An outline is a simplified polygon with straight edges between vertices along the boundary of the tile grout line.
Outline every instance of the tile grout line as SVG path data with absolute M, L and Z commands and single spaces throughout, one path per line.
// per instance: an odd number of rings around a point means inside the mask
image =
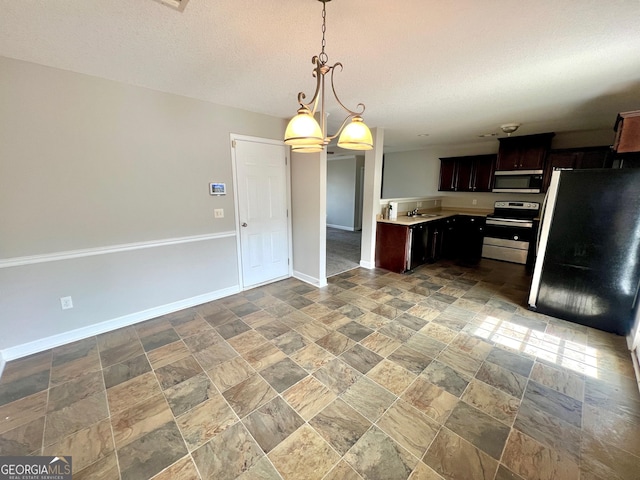
M 109 425 L 111 434 L 111 441 L 113 442 L 114 454 L 119 477 L 121 480 L 122 474 L 120 466 L 120 461 L 118 453 L 118 449 L 116 445 L 111 412 L 111 406 L 109 402 L 108 397 L 105 378 L 104 377 L 104 370 L 103 366 L 102 357 L 100 354 L 101 349 L 98 342 L 98 336 L 95 336 L 96 342 L 96 349 L 98 353 L 98 358 L 100 366 L 100 371 L 102 379 L 103 386 L 105 387 L 105 399 L 107 407 Z
M 213 380 L 210 376 L 208 371 L 204 368 L 200 362 L 194 355 L 198 352 L 194 352 L 187 346 L 186 346 L 190 353 L 190 356 L 193 356 L 194 359 L 208 379 L 211 384 L 216 390 L 231 412 L 236 416 L 237 422 L 241 422 L 241 420 L 235 411 L 229 403 Z M 171 412 L 177 427 L 180 433 L 187 450 L 187 454 L 191 460 L 196 469 L 200 478 L 203 478 L 199 468 L 193 456 L 193 452 L 202 447 L 211 441 L 213 437 L 197 447 L 192 450 L 190 450 L 182 431 L 179 426 L 178 422 L 178 418 L 174 414 L 169 404 L 169 408 Z M 207 322 L 203 315 L 196 309 L 196 315 L 200 317 L 204 321 L 212 327 L 211 330 L 215 332 L 219 335 L 215 327 Z M 185 415 L 193 410 L 207 401 L 207 400 L 199 404 L 194 406 L 180 415 L 179 416 Z M 225 344 L 229 345 L 230 348 L 234 348 L 222 337 L 221 337 Z M 165 392 L 161 387 L 162 392 L 165 397 L 165 399 L 168 403 Z M 223 324 L 224 325 L 235 320 L 231 320 Z M 185 342 L 182 336 L 180 336 L 183 343 Z M 173 463 L 176 463 L 181 460 L 179 459 Z M 249 365 L 253 370 L 253 366 L 249 364 Z M 247 433 L 251 435 L 251 431 Z M 225 307 L 224 308 L 233 313 Z M 171 467 L 169 466 L 165 470 Z M 154 371 L 155 374 L 155 368 Z
M 49 403 L 49 399 L 52 381 L 51 382 L 51 378 L 53 371 L 53 349 L 51 349 L 51 357 L 49 371 L 49 379 L 47 391 L 47 396 L 45 404 L 44 421 L 42 436 L 42 442 L 40 450 L 40 454 L 43 455 L 45 448 L 45 442 L 47 427 L 47 422 Z
M 548 367 L 556 370 L 564 374 L 573 375 L 581 379 L 585 382 L 583 386 L 581 394 L 582 400 L 578 399 L 574 399 L 582 403 L 583 407 L 587 404 L 585 402 L 587 389 L 586 388 L 586 381 L 585 374 L 573 374 L 567 367 L 561 366 L 558 364 L 557 368 L 544 360 L 545 359 L 534 354 L 533 359 L 533 365 L 527 377 L 523 387 L 522 394 L 519 400 L 520 404 L 522 404 L 526 393 L 532 381 L 536 383 L 533 378 L 534 367 L 539 364 L 543 367 Z M 424 368 L 423 371 L 412 380 L 404 389 L 399 395 L 395 395 L 395 393 L 389 392 L 395 396 L 395 400 L 379 415 L 377 417 L 371 424 L 367 430 L 367 432 L 370 431 L 372 426 L 375 426 L 382 431 L 389 437 L 391 441 L 403 448 L 393 437 L 387 434 L 383 429 L 378 426 L 378 422 L 389 412 L 389 410 L 399 403 L 398 401 L 400 400 L 402 395 L 416 382 L 417 378 L 421 377 L 422 373 L 424 373 Z M 406 277 L 404 279 L 394 276 L 389 275 L 385 277 L 387 281 L 378 283 L 380 289 L 384 286 L 388 286 L 394 288 L 399 288 L 403 294 L 412 291 L 409 289 L 416 285 L 417 282 L 412 283 L 408 281 L 404 282 L 402 287 L 398 285 L 400 281 L 407 280 Z M 447 342 L 441 342 L 446 346 L 431 360 L 443 360 L 439 357 L 441 357 L 445 351 L 451 347 L 453 343 L 457 338 L 461 338 L 461 333 L 464 333 L 472 338 L 479 338 L 467 332 L 462 330 L 458 330 L 460 331 L 456 331 L 456 335 Z M 464 401 L 462 398 L 469 389 L 471 381 L 473 381 L 479 370 L 487 361 L 485 356 L 485 358 L 480 364 L 475 374 L 467 384 L 459 397 L 457 397 L 457 402 Z M 509 301 L 509 294 L 505 291 L 504 282 L 500 288 L 500 294 L 495 295 L 497 301 Z M 276 392 L 276 395 L 286 402 L 283 395 L 289 388 L 292 388 L 299 383 L 305 378 L 309 377 L 309 376 L 313 377 L 314 372 L 310 372 L 303 368 L 306 373 L 305 377 L 289 387 L 281 393 Z M 206 376 L 211 382 L 214 386 L 218 394 L 223 396 L 219 387 L 213 381 L 209 371 L 204 370 L 204 369 L 198 360 L 196 359 L 198 366 L 204 371 Z M 402 341 L 399 341 L 399 344 L 394 350 L 387 355 L 384 356 L 380 355 L 382 359 L 381 361 L 392 361 L 387 359 L 391 355 L 402 346 L 406 344 L 406 340 Z M 362 285 L 363 287 L 365 283 L 368 283 L 364 276 L 358 281 L 350 277 L 345 277 L 344 280 L 346 282 L 351 278 L 351 284 Z M 107 400 L 107 405 L 108 419 L 109 419 L 112 438 L 112 441 L 114 441 L 114 449 L 115 446 L 113 426 L 111 423 L 111 409 Z M 104 371 L 102 361 L 99 352 L 99 346 L 98 349 L 98 354 L 100 365 L 100 370 L 102 377 L 103 388 L 105 386 L 105 396 L 106 394 L 106 387 L 104 375 Z M 581 417 L 580 427 L 579 429 L 581 433 L 580 439 L 580 443 L 584 442 L 582 433 L 584 429 L 584 408 L 583 409 Z M 509 428 L 509 435 L 507 438 L 507 442 L 513 432 L 517 430 L 514 426 L 517 416 L 517 412 L 511 425 L 507 425 Z M 386 387 L 377 383 L 377 382 L 361 372 L 358 372 L 361 374 L 358 381 L 363 377 L 367 377 L 368 381 L 374 382 L 374 384 L 387 391 Z M 253 372 L 252 375 L 259 374 L 262 380 L 269 384 L 265 377 L 262 376 L 261 372 L 257 370 L 250 363 L 250 367 Z M 353 289 L 358 287 L 349 287 L 345 282 L 343 292 L 337 292 L 329 296 L 334 296 L 338 293 L 348 292 Z M 224 399 L 228 407 L 234 414 L 236 421 L 242 422 L 242 421 L 235 412 L 228 402 L 226 402 L 226 398 Z M 498 461 L 498 465 L 503 465 L 502 461 L 506 448 L 506 443 L 501 453 L 500 458 Z M 50 379 L 47 394 L 46 404 L 48 405 L 49 401 L 49 397 L 51 392 L 51 381 Z M 345 392 L 341 392 L 336 398 L 340 398 L 348 404 L 353 408 L 354 408 L 343 396 Z M 492 385 L 487 384 L 481 380 L 477 380 L 492 389 L 502 392 L 502 390 L 498 389 Z M 443 423 L 439 425 L 439 428 L 434 439 L 435 439 L 448 419 L 445 418 Z M 327 475 L 331 472 L 332 469 L 336 467 L 344 457 L 338 454 L 340 457 L 336 464 L 332 466 Z M 402 315 L 407 312 L 398 310 L 399 315 L 398 315 L 388 322 L 395 322 L 398 316 Z M 497 343 L 498 342 L 493 342 L 489 341 L 493 348 L 504 348 Z M 483 315 L 486 313 L 478 312 L 473 311 L 473 317 L 474 321 L 479 315 Z M 547 322 L 543 334 L 547 335 L 547 331 L 552 324 Z M 373 328 L 367 325 L 364 326 L 371 329 L 375 332 L 379 332 L 381 327 L 377 327 Z M 285 358 L 289 358 L 295 364 L 299 367 L 302 368 L 296 361 L 292 359 L 290 355 L 286 354 Z M 508 321 L 505 316 L 500 315 L 499 320 L 500 323 Z M 605 346 L 601 345 L 593 348 L 603 349 L 603 351 L 610 352 Z M 120 475 L 120 468 L 119 461 L 116 448 L 116 460 L 119 473 Z M 546 387 L 556 391 L 560 394 L 565 394 L 561 391 L 552 386 Z M 522 353 L 517 350 L 513 350 L 505 347 L 505 351 L 515 351 L 517 355 Z M 167 397 L 165 391 L 161 388 L 165 402 L 168 402 Z M 341 358 L 341 356 L 336 356 L 332 354 L 332 359 L 337 358 L 346 363 L 344 359 Z M 516 311 L 510 313 L 513 315 L 522 315 L 517 308 Z M 304 314 L 306 313 L 300 309 L 300 308 L 294 307 L 295 311 Z M 187 452 L 188 452 L 192 462 L 195 463 L 191 454 L 193 452 L 189 452 L 189 448 L 187 446 Z M 347 304 L 351 304 L 351 301 L 355 299 L 352 297 L 345 300 Z M 143 350 L 145 354 L 147 361 L 149 361 L 148 353 L 143 346 Z M 43 436 L 42 445 L 41 449 L 44 449 L 44 441 L 45 429 L 43 429 Z M 159 383 L 159 379 L 152 366 L 152 368 L 157 383 Z M 361 339 L 361 340 L 355 343 L 360 345 L 364 348 L 368 348 L 360 343 L 365 339 Z M 317 346 L 322 350 L 326 350 L 321 347 L 314 341 L 309 342 Z M 141 344 L 141 338 L 139 333 L 136 328 L 136 333 L 139 341 Z M 502 422 L 491 415 L 487 413 L 487 415 L 502 424 Z M 336 329 L 330 326 L 326 325 L 327 328 L 331 331 L 336 331 Z M 246 416 L 253 414 L 259 407 L 249 412 Z M 398 340 L 393 337 L 388 337 L 381 333 L 383 335 L 387 338 L 389 338 L 393 341 L 398 341 Z M 425 452 L 427 452 L 433 443 L 433 438 L 431 442 L 427 448 Z M 427 322 L 422 328 L 432 323 L 433 319 Z M 184 443 L 187 445 L 181 430 L 179 429 Z M 172 417 L 175 422 L 177 422 L 177 417 L 176 418 L 172 411 Z M 587 342 L 589 337 L 591 330 L 587 330 Z M 316 322 L 319 320 L 311 317 L 311 322 Z M 169 466 L 164 469 L 155 475 L 159 474 L 172 466 Z M 357 307 L 364 311 L 369 311 L 368 309 L 361 307 Z M 606 366 L 614 368 L 613 360 L 612 363 Z M 257 442 L 250 431 L 249 433 L 252 439 Z M 419 330 L 417 331 L 413 331 L 411 335 L 413 337 Z M 195 358 L 194 354 L 189 348 L 189 353 Z M 421 412 L 412 405 L 411 404 L 411 408 L 415 410 Z M 273 340 L 266 339 L 269 343 L 273 344 Z M 327 404 L 321 411 L 328 407 L 331 403 Z M 452 279 L 447 282 L 448 284 L 456 280 Z M 250 325 L 251 330 L 256 331 L 254 327 Z M 184 345 L 184 340 L 181 336 L 180 340 Z M 242 355 L 238 355 L 238 357 L 233 358 L 243 358 Z M 310 426 L 313 430 L 315 432 L 319 434 L 312 426 Z M 359 323 L 357 318 L 352 321 Z M 307 340 L 311 340 L 310 338 L 303 335 Z M 524 358 L 529 358 L 523 354 L 521 356 Z M 198 311 L 198 316 L 199 314 L 202 318 L 202 314 Z M 445 273 L 443 268 L 440 273 Z M 454 303 L 450 305 L 457 306 L 454 301 Z M 291 331 L 297 331 L 294 327 Z M 449 367 L 457 371 L 459 371 L 453 367 Z M 433 277 L 435 278 L 439 276 L 436 274 Z M 468 325 L 472 323 L 470 320 L 467 324 Z M 544 445 L 547 446 L 545 441 L 544 443 L 540 442 Z M 311 299 L 313 303 L 317 303 L 317 302 Z M 578 458 L 581 460 L 581 453 Z M 476 285 L 480 282 L 476 280 Z M 261 311 L 266 311 L 262 308 L 261 306 Z M 308 421 L 303 422 L 308 425 Z M 629 452 L 626 452 L 633 456 L 635 456 Z M 235 353 L 240 353 L 238 352 L 234 349 Z M 244 322 L 242 317 L 239 318 Z M 526 433 L 522 432 L 522 434 L 527 435 Z M 46 412 L 45 414 L 45 422 L 46 420 Z M 333 450 L 333 448 L 329 443 L 329 445 Z M 409 453 L 415 457 L 410 451 Z M 614 347 L 611 347 L 612 352 Z M 467 444 L 470 441 L 466 440 Z M 430 339 L 434 337 L 429 336 Z M 400 366 L 401 369 L 405 367 Z M 540 385 L 545 386 L 544 383 Z M 569 395 L 568 397 L 574 398 Z M 281 319 L 279 316 L 277 319 Z M 377 365 L 381 362 L 379 362 L 375 365 Z M 465 308 L 463 307 L 457 307 L 460 308 Z M 50 370 L 53 368 L 51 366 Z M 274 465 L 271 463 L 272 467 Z M 512 397 L 516 398 L 517 401 L 517 397 Z M 439 281 L 443 281 L 442 279 Z M 441 340 L 435 339 L 439 341 Z M 369 373 L 370 369 L 367 373 Z M 580 461 L 578 462 L 580 465 Z M 278 301 L 282 302 L 281 300 Z M 551 448 L 550 446 L 547 447 Z M 196 469 L 197 471 L 197 464 Z
M 165 391 L 160 384 L 161 390 L 172 416 L 187 451 L 187 455 L 196 469 L 196 471 L 201 479 L 203 478 L 202 474 L 193 456 L 193 452 L 206 444 L 209 440 L 191 451 L 178 422 L 178 418 L 174 414 L 165 392 Z M 226 400 L 215 383 L 210 377 L 208 373 L 201 364 L 189 347 L 185 344 L 186 348 L 199 366 L 211 384 L 226 403 Z M 184 455 L 175 462 L 156 474 L 156 476 L 170 468 L 183 459 Z M 179 416 L 186 414 L 208 400 L 206 400 L 200 404 L 194 406 L 180 415 Z M 197 309 L 196 311 L 196 315 L 206 322 L 204 318 Z M 180 340 L 184 345 L 184 338 L 179 334 Z M 228 406 L 235 415 L 235 413 L 232 408 L 228 405 Z M 159 380 L 156 374 L 156 378 L 159 384 Z M 152 366 L 154 373 L 155 375 L 155 370 Z M 212 329 L 215 330 L 212 325 Z

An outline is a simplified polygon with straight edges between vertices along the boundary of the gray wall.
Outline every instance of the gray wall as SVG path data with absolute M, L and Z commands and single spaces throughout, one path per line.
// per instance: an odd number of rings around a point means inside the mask
M 355 228 L 354 216 L 355 218 L 356 200 L 357 164 L 355 157 L 328 161 L 327 166 L 327 225 L 352 230 Z
M 292 211 L 293 275 L 297 278 L 314 285 L 321 287 L 327 285 L 326 274 L 326 209 L 327 155 L 326 149 L 319 153 L 291 153 L 291 191 Z
M 239 281 L 235 232 L 230 133 L 280 139 L 285 126 L 285 120 L 93 77 L 0 57 L 0 230 L 0 353 L 7 359 L 150 316 L 237 291 Z M 225 182 L 229 193 L 223 198 L 208 195 L 208 182 Z M 75 308 L 62 312 L 59 297 L 72 295 Z M 213 208 L 224 208 L 226 218 L 214 219 Z

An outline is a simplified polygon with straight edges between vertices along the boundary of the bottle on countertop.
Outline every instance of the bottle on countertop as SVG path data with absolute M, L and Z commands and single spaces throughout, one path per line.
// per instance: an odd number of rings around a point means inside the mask
M 397 202 L 389 202 L 389 220 L 397 220 Z

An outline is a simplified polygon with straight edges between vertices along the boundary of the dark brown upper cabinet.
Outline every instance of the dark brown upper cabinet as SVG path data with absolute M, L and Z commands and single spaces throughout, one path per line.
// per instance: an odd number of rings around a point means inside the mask
M 546 191 L 550 183 L 553 170 L 564 169 L 581 169 L 604 168 L 611 168 L 613 161 L 612 149 L 608 146 L 601 147 L 589 147 L 553 150 L 549 152 L 546 162 L 543 180 L 543 186 L 542 191 Z
M 616 133 L 613 148 L 616 153 L 631 153 L 640 152 L 640 110 L 634 111 L 619 113 L 614 128 Z
M 458 163 L 457 158 L 441 158 L 440 178 L 439 185 L 439 191 L 456 191 L 457 187 L 457 179 Z
M 458 157 L 441 158 L 440 180 L 439 187 L 439 191 L 478 192 L 490 192 L 492 188 L 496 159 L 495 153 L 488 155 L 482 155 Z
M 491 192 L 493 187 L 494 174 L 496 165 L 497 157 L 496 153 L 491 155 L 486 155 L 476 156 L 474 159 L 474 166 L 473 191 L 484 192 Z
M 546 133 L 542 134 L 503 138 L 499 139 L 500 144 L 497 159 L 496 170 L 502 171 L 523 170 L 543 170 L 545 165 L 545 160 L 550 149 L 551 141 L 555 133 Z

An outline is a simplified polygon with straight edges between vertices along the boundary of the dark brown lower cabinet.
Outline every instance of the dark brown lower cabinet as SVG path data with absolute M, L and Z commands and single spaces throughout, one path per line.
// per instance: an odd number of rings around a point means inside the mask
M 409 257 L 407 262 L 409 270 L 412 270 L 428 261 L 430 253 L 429 250 L 429 243 L 430 239 L 429 232 L 429 223 L 426 222 L 409 227 L 410 242 Z
M 480 261 L 482 254 L 482 249 L 484 237 L 484 230 L 486 221 L 486 217 L 482 216 L 462 215 L 456 216 L 457 248 L 455 258 L 465 264 L 475 264 Z
M 411 226 L 406 226 L 384 223 L 378 223 L 376 237 L 376 267 L 383 268 L 397 273 L 401 273 L 412 270 L 421 265 L 436 260 L 442 256 L 442 223 L 438 221 L 430 221 Z
M 484 236 L 484 228 L 487 217 L 471 215 L 458 215 L 443 220 L 444 225 L 443 232 L 443 257 L 458 261 L 464 264 L 475 264 L 480 261 L 482 254 L 482 247 Z
M 480 216 L 456 215 L 447 218 L 430 221 L 411 226 L 405 226 L 381 222 L 377 224 L 376 243 L 376 267 L 382 268 L 398 273 L 403 273 L 414 269 L 422 264 L 436 261 L 442 258 L 456 259 L 466 263 L 477 263 L 481 256 L 485 218 Z
M 406 271 L 407 267 L 409 232 L 409 227 L 405 226 L 386 223 L 378 223 L 376 234 L 376 252 L 375 259 L 376 267 L 381 268 L 398 273 L 402 273 Z

